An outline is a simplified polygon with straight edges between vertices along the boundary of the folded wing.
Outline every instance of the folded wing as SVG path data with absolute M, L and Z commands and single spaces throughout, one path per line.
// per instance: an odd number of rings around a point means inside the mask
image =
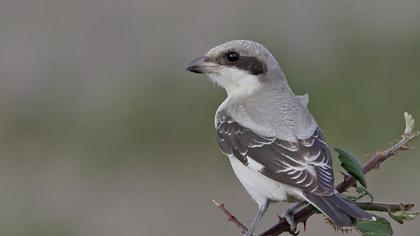
M 292 142 L 280 139 L 276 137 L 266 137 L 258 135 L 248 128 L 242 126 L 230 117 L 224 110 L 218 112 L 216 119 L 217 137 L 218 142 L 223 152 L 227 155 L 233 155 L 245 165 L 276 181 L 319 195 L 330 195 L 334 193 L 334 177 L 331 165 L 332 165 L 331 155 L 327 145 L 319 128 L 315 130 L 312 136 L 306 139 L 299 139 L 298 142 Z

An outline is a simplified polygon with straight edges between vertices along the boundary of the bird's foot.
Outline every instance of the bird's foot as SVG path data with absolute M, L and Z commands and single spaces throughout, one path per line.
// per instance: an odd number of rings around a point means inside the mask
M 296 226 L 290 226 L 289 230 L 288 231 L 291 235 L 296 236 L 298 236 L 300 232 L 301 231 L 298 231 Z
M 248 230 L 242 235 L 245 236 L 253 236 L 254 235 L 253 232 L 252 232 L 249 230 Z
M 296 236 L 301 232 L 297 230 L 297 225 L 295 221 L 294 222 L 293 211 L 290 209 L 286 209 L 286 210 L 283 215 L 286 220 L 290 226 L 288 231 L 291 235 Z

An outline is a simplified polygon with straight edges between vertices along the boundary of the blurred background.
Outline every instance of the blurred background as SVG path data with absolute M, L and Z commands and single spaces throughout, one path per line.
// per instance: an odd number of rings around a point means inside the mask
M 238 231 L 212 203 L 212 199 L 226 202 L 228 208 L 248 225 L 257 209 L 232 172 L 228 160 L 218 149 L 213 126 L 214 113 L 226 94 L 202 76 L 185 72 L 185 65 L 211 47 L 232 39 L 252 39 L 266 45 L 280 62 L 296 94 L 310 93 L 310 108 L 323 130 L 331 147 L 347 148 L 359 156 L 362 163 L 368 161 L 366 156 L 386 147 L 400 137 L 404 129 L 403 112 L 410 111 L 420 121 L 420 2 L 384 0 L 364 1 L 258 1 L 128 0 L 1 0 L 0 8 L 0 235 L 15 236 L 57 236 L 240 235 Z M 410 202 L 420 205 L 420 190 L 418 171 L 420 161 L 419 150 L 400 154 L 367 176 L 369 190 L 379 202 Z M 324 224 L 321 215 L 310 218 L 307 235 L 340 235 Z M 261 231 L 276 222 L 276 215 L 288 204 L 277 204 L 272 207 L 256 231 Z M 393 223 L 395 235 L 417 235 L 419 230 L 418 219 L 403 226 Z M 340 179 L 338 162 L 335 158 L 336 176 Z M 417 139 L 412 145 L 420 146 Z

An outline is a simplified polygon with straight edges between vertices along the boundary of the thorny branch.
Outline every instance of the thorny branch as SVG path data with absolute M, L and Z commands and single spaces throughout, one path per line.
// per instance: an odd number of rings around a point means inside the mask
M 232 214 L 225 208 L 224 203 L 218 203 L 217 201 L 213 200 L 213 203 L 227 215 L 228 219 L 228 221 L 232 222 L 237 225 L 238 228 L 241 229 L 241 233 L 245 233 L 247 230 L 246 226 L 245 226 Z
M 408 211 L 412 209 L 415 205 L 410 203 L 406 204 L 398 203 L 400 204 L 394 203 L 387 203 L 365 202 L 356 202 L 356 206 L 357 205 L 361 208 L 368 211 L 390 212 L 403 211 Z M 213 203 L 220 209 L 228 216 L 228 221 L 230 221 L 237 225 L 240 230 L 241 228 L 241 233 L 245 233 L 247 229 L 230 211 L 226 209 L 223 203 L 219 203 L 213 199 Z M 305 222 L 310 216 L 316 212 L 311 206 L 306 210 L 302 210 L 295 214 L 295 217 L 299 217 L 301 219 L 306 219 L 300 222 Z M 282 219 L 284 218 L 279 218 Z
M 400 211 L 403 210 L 403 211 L 407 211 L 411 210 L 414 206 L 414 204 L 395 204 L 385 203 L 365 202 L 356 202 L 356 205 L 365 210 L 371 211 L 390 212 Z
M 378 152 L 372 156 L 368 163 L 363 168 L 364 175 L 374 169 L 379 168 L 379 165 L 390 157 L 395 156 L 400 151 L 412 150 L 412 148 L 407 145 L 418 136 L 420 132 L 414 131 L 416 132 L 405 133 L 399 141 L 384 151 Z M 409 210 L 415 205 L 411 204 L 403 204 L 371 203 L 358 203 L 359 207 L 366 210 L 385 211 Z M 288 231 L 290 226 L 284 218 L 279 217 L 279 222 L 263 233 L 259 236 L 276 236 L 284 232 Z M 307 219 L 317 212 L 312 206 L 309 205 L 302 208 L 293 215 L 296 223 L 306 223 Z M 343 192 L 356 184 L 356 179 L 349 175 L 345 175 L 343 181 L 336 186 L 337 191 Z M 228 221 L 232 221 L 241 229 L 242 233 L 246 231 L 246 227 L 232 214 L 225 208 L 223 204 L 220 204 L 214 201 L 218 208 L 222 210 L 228 217 Z M 294 207 L 298 207 L 296 203 Z

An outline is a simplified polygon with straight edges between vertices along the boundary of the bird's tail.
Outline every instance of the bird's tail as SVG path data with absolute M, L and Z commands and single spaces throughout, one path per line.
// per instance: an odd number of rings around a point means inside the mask
M 336 193 L 332 195 L 328 196 L 321 196 L 310 193 L 305 192 L 304 195 L 305 199 L 313 205 L 331 220 L 336 226 L 341 227 L 348 227 L 353 225 L 356 223 L 356 219 L 368 220 L 375 221 L 376 219 L 374 215 L 368 213 L 361 209 L 351 202 L 343 198 L 340 194 Z

